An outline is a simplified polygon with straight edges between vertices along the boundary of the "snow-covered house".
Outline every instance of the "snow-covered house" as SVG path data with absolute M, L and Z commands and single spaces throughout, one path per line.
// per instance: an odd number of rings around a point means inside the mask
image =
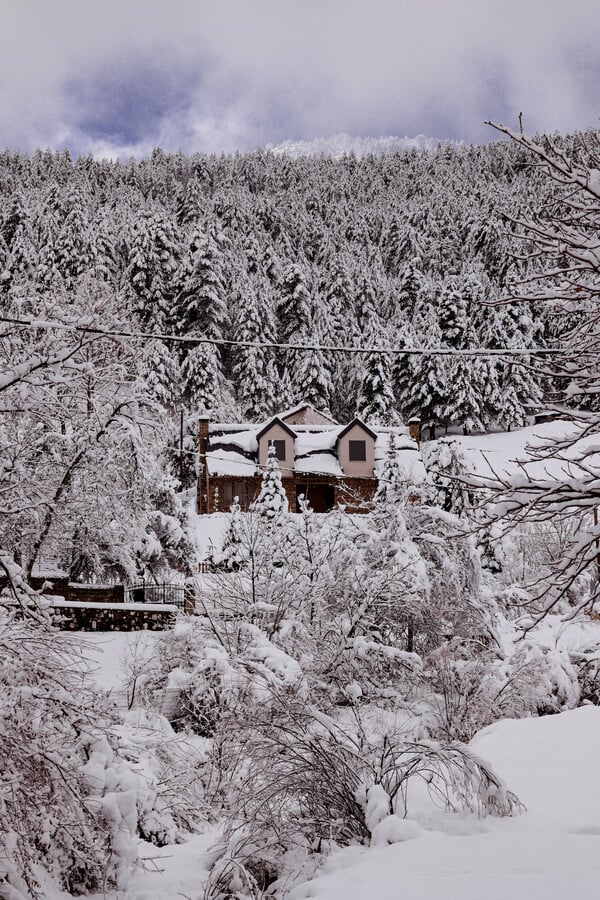
M 306 402 L 275 415 L 263 424 L 234 424 L 214 423 L 205 417 L 199 420 L 199 456 L 198 511 L 204 513 L 228 510 L 237 495 L 242 509 L 247 509 L 258 493 L 270 446 L 274 448 L 288 498 L 290 511 L 298 511 L 298 499 L 303 495 L 316 512 L 324 512 L 341 502 L 358 510 L 363 502 L 371 499 L 377 487 L 379 473 L 388 448 L 390 432 L 394 432 L 397 451 L 407 474 L 418 461 L 418 446 L 405 427 L 376 427 L 356 419 L 344 426 Z

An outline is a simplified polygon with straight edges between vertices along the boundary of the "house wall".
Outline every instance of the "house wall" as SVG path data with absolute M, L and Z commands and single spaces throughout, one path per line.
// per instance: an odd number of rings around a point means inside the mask
M 378 483 L 374 478 L 349 477 L 344 479 L 331 478 L 327 476 L 298 474 L 291 478 L 281 479 L 288 501 L 289 512 L 298 512 L 297 503 L 297 487 L 304 493 L 307 485 L 330 484 L 334 487 L 334 505 L 341 504 L 347 507 L 349 511 L 363 513 L 367 511 L 367 506 L 361 501 L 371 501 Z M 243 494 L 241 508 L 247 511 L 249 504 L 259 495 L 261 484 L 261 477 L 211 476 L 209 490 L 210 512 L 227 512 L 229 508 L 222 502 L 227 492 L 226 485 L 231 485 L 231 490 L 239 490 L 243 483 Z
M 357 513 L 365 513 L 369 511 L 366 504 L 372 500 L 377 488 L 378 483 L 376 479 L 371 478 L 349 477 L 338 482 L 335 487 L 335 504 L 345 506 L 348 512 Z
M 209 477 L 208 498 L 208 513 L 229 511 L 230 505 L 227 501 L 229 492 L 226 488 L 227 484 L 231 486 L 231 495 L 239 497 L 241 509 L 246 510 L 251 502 L 257 497 L 260 490 L 261 482 L 261 476 L 213 476 Z
M 266 467 L 268 459 L 268 452 L 269 442 L 275 440 L 284 440 L 286 448 L 286 461 L 280 465 L 282 478 L 293 478 L 294 474 L 294 439 L 279 423 L 275 422 L 260 438 L 258 442 L 258 462 L 260 467 Z
M 339 461 L 344 474 L 361 478 L 374 476 L 375 454 L 375 443 L 373 438 L 367 433 L 363 429 L 359 424 L 356 424 L 340 438 L 337 445 Z M 351 440 L 364 440 L 366 445 L 366 461 L 350 461 L 349 456 L 349 444 Z

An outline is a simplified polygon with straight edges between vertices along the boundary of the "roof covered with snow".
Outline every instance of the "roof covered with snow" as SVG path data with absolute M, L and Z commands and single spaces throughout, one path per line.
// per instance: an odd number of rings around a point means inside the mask
M 338 438 L 350 426 L 336 423 L 331 417 L 313 408 L 310 404 L 301 403 L 261 423 L 209 423 L 209 450 L 206 454 L 209 475 L 240 477 L 260 474 L 258 463 L 258 441 L 272 423 L 281 422 L 299 412 L 308 410 L 330 421 L 293 423 L 283 422 L 286 428 L 294 438 L 294 469 L 299 474 L 328 475 L 341 478 L 344 474 L 336 450 Z M 418 448 L 405 426 L 393 427 L 378 427 L 366 423 L 367 433 L 375 435 L 375 475 L 378 474 L 388 449 L 389 435 L 394 433 L 401 468 L 415 478 L 415 465 L 419 459 Z
M 210 475 L 222 475 L 241 476 L 246 477 L 258 474 L 258 468 L 256 463 L 242 454 L 232 451 L 218 448 L 207 452 L 206 457 L 208 469 Z
M 336 455 L 326 452 L 314 453 L 304 457 L 296 458 L 295 467 L 296 472 L 309 474 L 326 474 L 341 477 L 343 472 L 338 459 Z

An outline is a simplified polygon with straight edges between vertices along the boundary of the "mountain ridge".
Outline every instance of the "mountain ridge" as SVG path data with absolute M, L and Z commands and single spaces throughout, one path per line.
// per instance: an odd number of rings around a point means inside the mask
M 344 132 L 327 137 L 317 137 L 310 140 L 286 140 L 278 144 L 266 144 L 266 150 L 277 155 L 287 155 L 294 158 L 321 155 L 339 158 L 352 153 L 357 156 L 376 155 L 381 156 L 414 149 L 419 152 L 433 152 L 440 146 L 461 146 L 464 142 L 447 139 L 439 139 L 420 134 L 413 137 L 385 136 L 353 136 Z

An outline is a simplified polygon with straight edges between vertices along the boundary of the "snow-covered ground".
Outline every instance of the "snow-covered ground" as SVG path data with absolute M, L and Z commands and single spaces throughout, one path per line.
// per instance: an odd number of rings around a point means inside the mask
M 538 448 L 550 440 L 564 439 L 568 434 L 580 434 L 580 428 L 572 422 L 564 420 L 558 420 L 551 422 L 517 429 L 513 431 L 486 434 L 462 435 L 452 435 L 442 439 L 458 441 L 467 461 L 472 467 L 472 473 L 487 478 L 494 478 L 496 474 L 504 477 L 517 471 L 515 460 L 526 460 L 532 458 L 528 448 Z M 555 459 L 542 462 L 528 462 L 527 471 L 532 477 L 541 478 L 548 476 L 555 478 L 572 475 L 571 467 L 566 462 Z M 589 453 L 594 450 L 595 454 L 586 458 L 586 465 L 596 465 L 600 464 L 599 439 L 598 434 L 591 434 L 575 443 L 566 456 L 570 459 L 575 459 L 583 453 Z
M 421 801 L 409 807 L 417 823 L 405 833 L 417 836 L 389 846 L 347 848 L 332 855 L 316 878 L 293 889 L 291 899 L 320 898 L 324 900 L 396 900 L 399 896 L 420 900 L 562 900 L 570 893 L 579 900 L 595 900 L 600 894 L 600 780 L 597 761 L 600 750 L 600 709 L 591 705 L 553 716 L 499 721 L 480 732 L 470 744 L 476 753 L 490 763 L 527 807 L 523 815 L 508 819 L 484 818 L 448 813 Z M 167 900 L 181 896 L 200 900 L 212 856 L 210 847 L 219 837 L 218 829 L 212 828 L 182 844 L 160 848 L 140 842 L 141 867 L 134 874 L 125 896 L 131 900 Z M 85 635 L 96 681 L 101 689 L 117 693 L 123 689 L 124 661 L 140 654 L 151 659 L 155 632 Z M 580 621 L 561 624 L 555 616 L 541 626 L 548 644 L 576 648 L 590 634 Z M 117 895 L 107 894 L 105 900 L 117 900 Z
M 222 543 L 223 535 L 229 525 L 229 513 L 215 513 L 208 515 L 197 515 L 194 501 L 188 506 L 188 528 L 198 552 L 198 559 L 204 559 L 209 556 L 213 548 L 220 549 Z
M 318 877 L 292 891 L 292 899 L 321 898 L 328 900 L 396 900 L 400 897 L 415 900 L 562 900 L 566 897 L 594 900 L 600 896 L 600 780 L 598 773 L 598 754 L 600 750 L 600 709 L 588 706 L 550 717 L 500 721 L 483 730 L 472 742 L 473 749 L 493 765 L 528 808 L 520 817 L 508 819 L 478 819 L 441 813 L 428 821 L 428 828 L 421 827 L 418 838 L 389 846 L 372 848 L 348 848 L 332 856 Z
M 148 631 L 114 632 L 72 632 L 75 642 L 83 645 L 83 656 L 88 670 L 100 690 L 117 695 L 125 690 L 128 670 L 136 659 L 138 667 L 145 660 L 150 660 L 154 652 L 154 644 L 161 632 Z

